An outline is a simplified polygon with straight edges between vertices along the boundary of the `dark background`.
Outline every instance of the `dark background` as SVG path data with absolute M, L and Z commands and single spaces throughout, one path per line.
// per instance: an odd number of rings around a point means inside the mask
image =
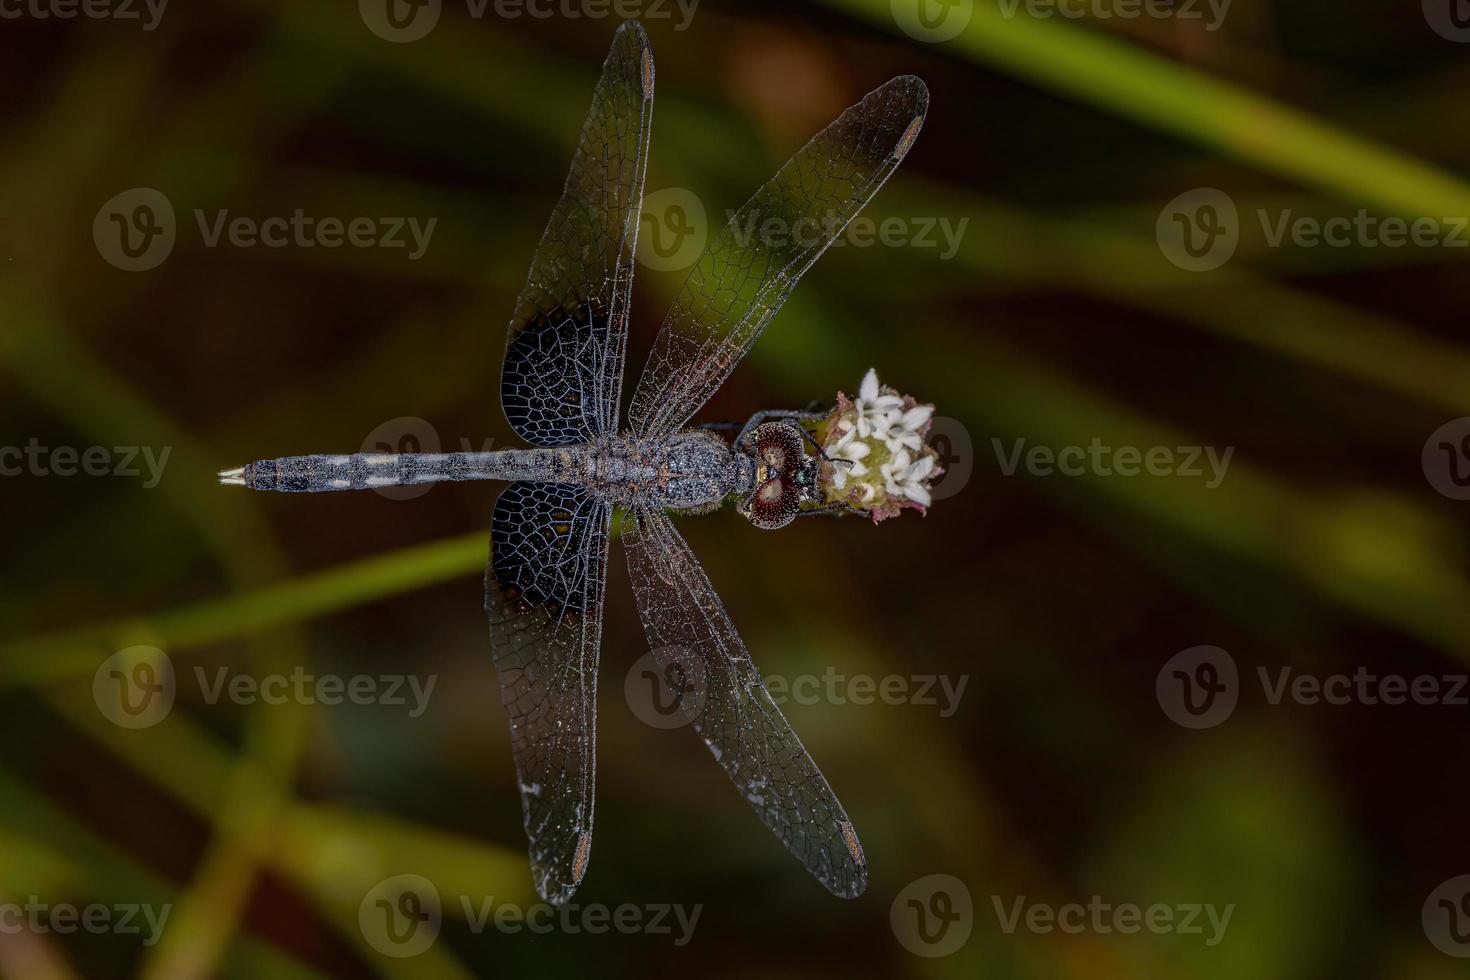
M 531 905 L 516 783 L 482 616 L 480 578 L 493 486 L 439 486 L 419 498 L 258 496 L 215 486 L 214 470 L 280 454 L 357 451 L 374 428 L 421 417 L 447 447 L 514 444 L 495 399 L 506 321 L 572 150 L 615 19 L 470 17 L 453 1 L 426 39 L 397 45 L 374 35 L 350 3 L 175 3 L 152 32 L 119 20 L 0 19 L 0 402 L 6 446 L 170 448 L 164 479 L 26 474 L 1 480 L 0 899 L 173 906 L 160 944 L 125 935 L 0 933 L 0 972 L 14 976 L 607 976 L 1218 977 L 1463 976 L 1463 966 L 1430 943 L 1420 911 L 1439 884 L 1468 871 L 1465 706 L 1269 703 L 1256 672 L 1463 674 L 1470 642 L 1464 507 L 1426 480 L 1420 452 L 1439 426 L 1470 413 L 1464 249 L 1269 246 L 1253 215 L 1470 215 L 1467 47 L 1435 32 L 1417 3 L 1236 0 L 1217 31 L 1183 17 L 1044 19 L 979 0 L 962 35 L 930 44 L 901 31 L 886 0 L 702 3 L 690 23 L 647 17 L 659 78 L 648 189 L 690 188 L 716 217 L 737 206 L 813 131 L 890 75 L 914 72 L 931 86 L 932 112 L 911 156 L 867 213 L 908 222 L 968 219 L 958 254 L 909 245 L 834 249 L 820 262 L 702 418 L 727 420 L 854 391 L 865 370 L 937 407 L 971 442 L 926 518 L 804 521 L 770 535 L 729 511 L 680 524 L 768 674 L 968 679 L 957 710 L 825 698 L 786 709 L 860 830 L 872 871 L 865 896 L 833 899 L 760 827 L 691 732 L 648 728 L 629 709 L 623 681 L 644 648 L 615 545 L 602 659 L 597 836 L 579 904 L 703 905 L 691 943 L 659 935 L 472 932 L 458 912 L 460 894 Z M 430 707 L 208 704 L 193 681 L 195 667 L 261 677 L 300 666 L 315 674 L 436 676 Z M 392 249 L 205 246 L 193 210 L 262 217 L 437 217 L 422 260 Z M 1227 478 L 1004 475 L 993 442 L 1235 447 Z M 1188 934 L 1004 931 L 995 908 L 1030 903 L 1234 904 L 1223 942 Z M 406 872 L 433 880 L 447 906 L 441 939 L 413 960 L 381 956 L 359 928 L 358 906 L 377 881 Z M 99 665 L 136 643 L 165 649 L 179 677 L 178 704 L 158 725 L 134 731 L 111 724 L 92 695 Z M 1201 186 L 1225 190 L 1241 214 L 1240 249 L 1217 271 L 1179 271 L 1154 237 L 1167 202 Z M 129 273 L 104 261 L 93 220 L 115 194 L 155 187 L 177 210 L 177 245 L 157 268 Z M 1154 685 L 1168 659 L 1199 644 L 1226 649 L 1240 671 L 1234 714 L 1196 731 L 1171 722 Z M 905 887 L 931 873 L 959 878 L 973 907 L 968 942 L 944 958 L 919 957 L 900 941 Z M 641 269 L 629 363 L 637 370 L 681 276 Z

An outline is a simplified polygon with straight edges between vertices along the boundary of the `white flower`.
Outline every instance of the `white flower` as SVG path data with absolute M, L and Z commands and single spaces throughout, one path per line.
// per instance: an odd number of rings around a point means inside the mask
M 860 386 L 858 398 L 853 401 L 857 416 L 856 432 L 864 438 L 874 435 L 885 438 L 891 426 L 902 417 L 902 398 L 896 394 L 884 392 L 879 384 L 875 369 L 869 369 Z
M 848 463 L 833 463 L 832 483 L 839 490 L 844 489 L 848 478 L 866 476 L 869 468 L 860 461 L 871 453 L 872 448 L 867 442 L 855 440 L 855 429 L 846 432 L 827 453 L 834 460 L 844 460 Z
M 931 496 L 923 481 L 931 474 L 934 466 L 934 457 L 928 454 L 922 455 L 916 460 L 910 457 L 908 450 L 901 447 L 880 469 L 888 495 L 907 499 L 924 506 L 932 504 Z
M 904 447 L 914 453 L 919 452 L 923 444 L 922 430 L 932 416 L 934 409 L 933 405 L 916 405 L 901 414 L 891 427 L 885 441 L 890 450 L 895 452 Z
M 862 379 L 857 396 L 849 400 L 839 394 L 838 406 L 827 419 L 823 450 L 832 463 L 828 471 L 828 501 L 845 501 L 881 521 L 898 513 L 906 507 L 926 508 L 933 500 L 927 484 L 937 476 L 937 453 L 923 443 L 935 408 L 921 404 L 880 383 L 875 370 L 870 369 Z

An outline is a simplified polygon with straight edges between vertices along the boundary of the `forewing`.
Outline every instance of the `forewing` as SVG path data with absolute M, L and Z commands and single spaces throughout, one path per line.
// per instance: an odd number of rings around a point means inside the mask
M 874 90 L 807 143 L 733 218 L 713 241 L 689 276 L 664 323 L 633 397 L 629 421 L 635 434 L 658 438 L 680 429 L 719 388 L 785 300 L 797 281 L 864 207 L 906 155 L 920 129 L 928 107 L 928 90 L 919 78 L 903 75 Z
M 773 700 L 721 602 L 691 550 L 662 511 L 638 509 L 635 528 L 623 531 L 630 576 L 647 638 L 663 673 L 694 680 L 679 701 L 695 729 L 762 821 L 826 888 L 841 897 L 856 897 L 865 889 L 867 873 L 861 845 L 841 804 Z
M 551 904 L 566 902 L 580 883 L 588 862 L 593 824 L 595 769 L 595 694 L 611 510 L 582 487 L 558 484 L 515 482 L 503 489 L 494 511 L 486 595 L 492 650 L 510 726 L 533 876 L 538 893 Z
M 642 26 L 629 20 L 619 30 L 603 68 L 562 195 L 543 234 L 511 322 L 502 379 L 502 405 L 513 431 L 535 446 L 566 446 L 616 432 L 634 265 L 652 111 L 654 73 L 651 52 Z

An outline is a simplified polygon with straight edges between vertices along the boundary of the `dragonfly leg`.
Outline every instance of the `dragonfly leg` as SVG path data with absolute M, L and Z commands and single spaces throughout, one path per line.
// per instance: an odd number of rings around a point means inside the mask
M 846 513 L 862 514 L 865 512 L 844 501 L 819 507 L 799 510 L 796 516 L 801 517 L 836 514 L 840 516 Z
M 826 417 L 827 412 L 806 409 L 804 410 L 764 410 L 754 413 L 745 424 L 735 442 L 738 447 L 743 445 L 754 428 L 766 421 L 776 419 L 790 423 L 810 440 L 811 436 L 804 426 L 797 424 L 801 420 L 818 420 Z M 814 446 L 816 441 L 812 440 Z

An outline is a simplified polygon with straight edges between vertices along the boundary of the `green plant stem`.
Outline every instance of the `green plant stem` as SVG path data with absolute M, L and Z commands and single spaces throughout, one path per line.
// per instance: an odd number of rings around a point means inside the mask
M 478 531 L 379 555 L 257 589 L 237 593 L 164 612 L 0 644 L 0 676 L 10 683 L 41 684 L 90 673 L 113 651 L 139 642 L 171 650 L 225 640 L 276 626 L 287 624 L 480 571 L 488 558 L 488 534 Z
M 1006 16 L 998 3 L 977 0 L 971 22 L 947 46 L 975 61 L 1162 131 L 1225 153 L 1262 170 L 1341 197 L 1407 217 L 1446 217 L 1470 215 L 1470 185 L 1429 164 L 1317 119 L 1308 114 L 1091 29 L 1024 15 Z M 825 0 L 827 4 L 898 32 L 888 0 Z

